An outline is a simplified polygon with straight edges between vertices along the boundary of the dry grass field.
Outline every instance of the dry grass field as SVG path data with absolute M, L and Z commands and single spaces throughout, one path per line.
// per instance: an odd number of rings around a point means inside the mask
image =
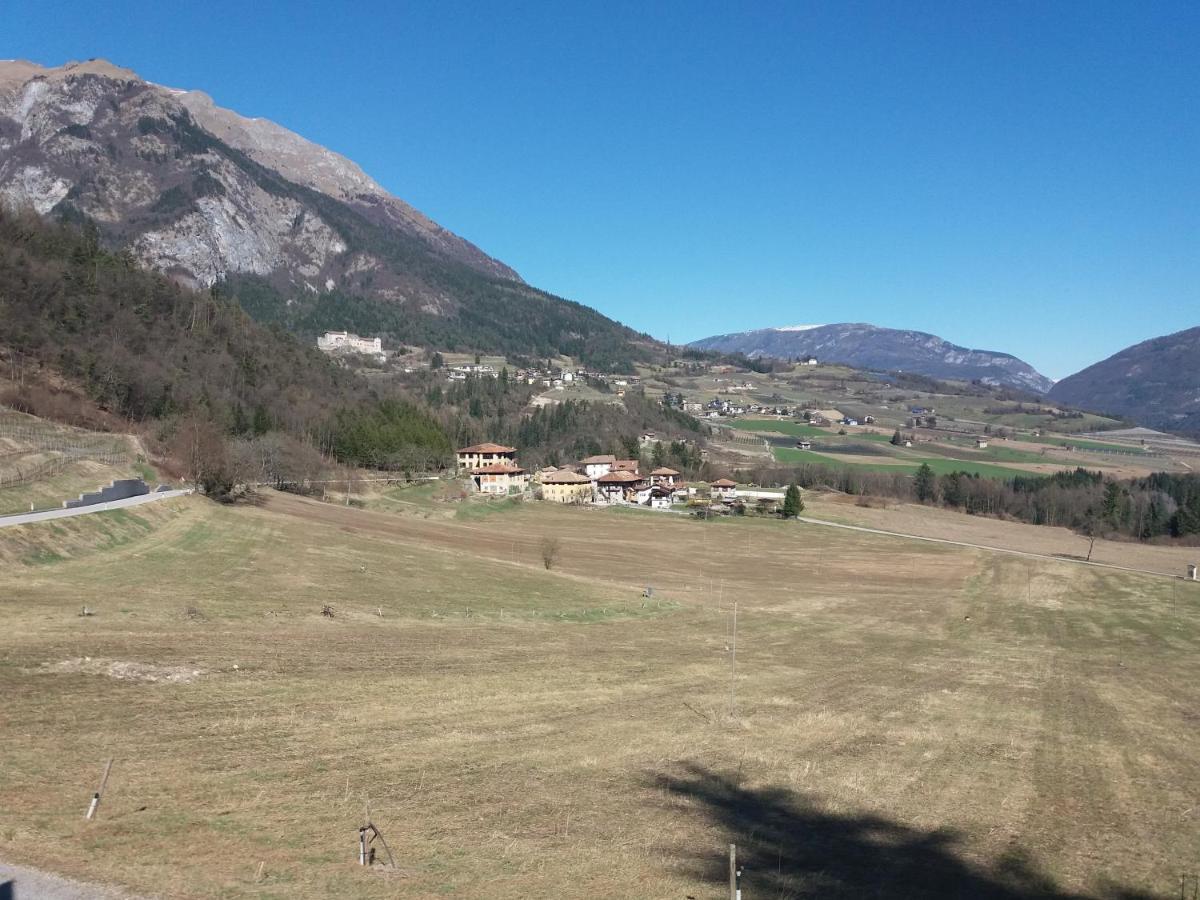
M 743 848 L 745 897 L 1178 897 L 1180 875 L 1200 869 L 1200 747 L 1195 739 L 1200 717 L 1200 587 L 1164 579 L 776 521 L 699 521 L 652 513 L 508 506 L 469 515 L 395 515 L 268 494 L 258 507 L 222 508 L 195 498 L 0 533 L 0 858 L 165 897 L 723 898 L 726 844 Z M 356 865 L 356 836 L 367 805 L 396 857 L 396 867 Z M 117 760 L 97 821 L 82 819 L 105 758 Z M 561 541 L 553 571 L 544 569 L 539 548 L 545 535 Z M 737 602 L 736 678 L 731 614 Z

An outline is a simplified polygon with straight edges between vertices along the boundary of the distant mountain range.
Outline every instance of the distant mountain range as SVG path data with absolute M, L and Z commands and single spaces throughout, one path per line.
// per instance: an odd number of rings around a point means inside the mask
M 900 370 L 942 379 L 979 380 L 987 384 L 1008 386 L 1043 394 L 1051 389 L 1053 381 L 1037 372 L 1033 367 L 1010 354 L 965 348 L 924 332 L 883 328 L 863 323 L 825 324 L 762 329 L 714 336 L 691 342 L 691 347 L 728 352 L 740 352 L 752 357 L 769 356 L 785 359 L 811 357 L 855 367 L 889 371 Z
M 1139 343 L 1058 382 L 1049 392 L 1049 399 L 1098 412 L 1117 414 L 1148 427 L 1200 436 L 1200 326 Z
M 108 244 L 127 247 L 134 257 L 192 288 L 225 284 L 256 316 L 306 333 L 345 328 L 433 346 L 545 356 L 561 352 L 610 366 L 644 355 L 651 342 L 598 312 L 528 286 L 511 268 L 388 193 L 353 162 L 268 120 L 247 118 L 215 105 L 205 93 L 164 88 L 103 60 L 47 68 L 25 61 L 0 61 L 0 201 L 62 219 L 95 225 Z

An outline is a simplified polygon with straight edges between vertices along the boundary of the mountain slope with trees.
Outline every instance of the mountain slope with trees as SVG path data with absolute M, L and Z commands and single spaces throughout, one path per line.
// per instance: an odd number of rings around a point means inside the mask
M 1049 393 L 1049 399 L 1094 411 L 1119 415 L 1147 427 L 1200 436 L 1200 326 L 1139 343 L 1058 382 Z
M 1021 360 L 1007 353 L 964 348 L 924 332 L 884 328 L 864 323 L 839 324 L 762 329 L 714 336 L 692 342 L 689 346 L 700 349 L 741 353 L 751 357 L 766 356 L 787 359 L 814 357 L 824 362 L 839 363 L 863 369 L 910 372 L 936 378 L 982 382 L 1045 394 L 1054 383 Z
M 217 107 L 204 94 L 169 90 L 101 60 L 47 69 L 28 62 L 0 62 L 0 201 L 70 221 L 94 223 L 105 246 L 127 248 L 133 257 L 187 286 L 204 288 L 241 279 L 254 282 L 254 314 L 311 336 L 316 330 L 356 328 L 398 343 L 541 356 L 565 353 L 600 368 L 628 370 L 634 361 L 658 353 L 658 344 L 589 308 L 528 286 L 513 270 L 390 195 L 351 162 L 266 120 L 251 120 Z

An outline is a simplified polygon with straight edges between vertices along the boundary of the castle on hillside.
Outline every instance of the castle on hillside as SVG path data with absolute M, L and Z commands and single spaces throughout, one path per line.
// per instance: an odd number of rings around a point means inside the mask
M 384 356 L 380 338 L 366 338 L 344 331 L 330 331 L 317 338 L 317 347 L 323 352 L 332 354 L 341 353 L 360 353 L 377 356 Z

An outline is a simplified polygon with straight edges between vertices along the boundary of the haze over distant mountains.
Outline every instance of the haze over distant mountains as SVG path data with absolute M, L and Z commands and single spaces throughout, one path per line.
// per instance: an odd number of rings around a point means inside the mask
M 995 385 L 1004 385 L 1038 393 L 1047 393 L 1054 383 L 1027 363 L 1007 353 L 964 348 L 928 333 L 879 327 L 864 323 L 823 324 L 761 329 L 713 336 L 692 342 L 689 346 L 726 352 L 740 352 L 752 357 L 763 356 L 791 359 L 813 356 L 823 361 L 876 370 L 901 370 L 943 379 L 976 380 Z
M 1049 399 L 1098 412 L 1117 414 L 1149 427 L 1200 436 L 1200 326 L 1182 331 L 1141 342 L 1058 382 L 1049 392 Z
M 250 119 L 216 106 L 206 94 L 161 87 L 109 62 L 94 60 L 49 69 L 26 61 L 0 61 L 0 201 L 97 227 L 108 243 L 126 247 L 140 261 L 192 286 L 228 285 L 256 317 L 306 332 L 344 328 L 389 336 L 400 342 L 544 356 L 561 352 L 609 365 L 636 358 L 648 345 L 640 335 L 593 310 L 530 287 L 512 269 L 387 192 L 353 162 L 266 119 Z

